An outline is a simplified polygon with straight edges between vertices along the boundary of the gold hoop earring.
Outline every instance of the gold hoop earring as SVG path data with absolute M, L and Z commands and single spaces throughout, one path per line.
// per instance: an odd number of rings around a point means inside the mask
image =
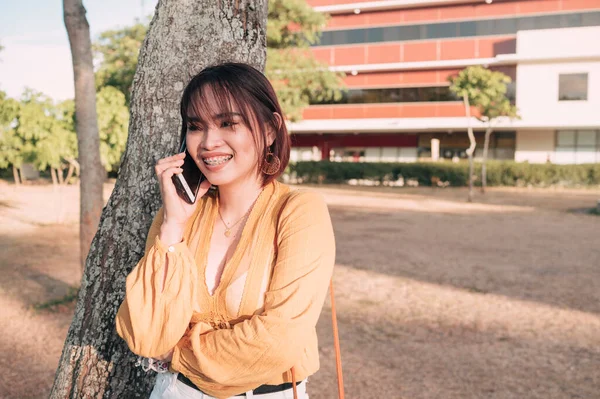
M 264 162 L 262 168 L 262 172 L 267 175 L 273 175 L 277 173 L 279 171 L 281 163 L 279 157 L 272 153 L 270 149 L 269 149 L 267 154 L 266 154 Z

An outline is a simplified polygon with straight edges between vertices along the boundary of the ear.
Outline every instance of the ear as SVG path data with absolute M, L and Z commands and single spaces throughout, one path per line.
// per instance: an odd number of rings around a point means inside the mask
M 269 148 L 272 145 L 275 140 L 276 136 L 276 132 L 271 128 L 269 128 L 267 134 L 268 135 L 267 140 L 267 144 Z M 276 120 L 277 131 L 281 128 L 283 121 L 283 119 L 279 113 L 275 112 L 273 114 Z

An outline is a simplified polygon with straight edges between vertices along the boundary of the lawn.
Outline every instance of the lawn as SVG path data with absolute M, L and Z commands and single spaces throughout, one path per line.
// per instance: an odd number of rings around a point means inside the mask
M 600 192 L 591 190 L 492 189 L 484 196 L 477 194 L 473 204 L 465 203 L 466 190 L 421 188 L 401 189 L 330 187 L 316 187 L 328 201 L 336 233 L 337 253 L 335 284 L 347 399 L 404 398 L 408 399 L 523 398 L 596 398 L 600 387 L 600 218 L 584 211 L 595 206 Z M 47 398 L 74 306 L 62 305 L 53 311 L 36 310 L 35 306 L 68 295 L 78 283 L 79 276 L 77 187 L 67 187 L 58 192 L 49 185 L 15 187 L 0 180 L 0 322 L 4 326 L 0 339 L 0 398 Z M 308 391 L 312 399 L 336 398 L 335 370 L 330 320 L 330 308 L 327 302 L 318 326 L 321 356 L 321 371 L 310 378 Z M 106 199 L 113 186 L 106 184 Z

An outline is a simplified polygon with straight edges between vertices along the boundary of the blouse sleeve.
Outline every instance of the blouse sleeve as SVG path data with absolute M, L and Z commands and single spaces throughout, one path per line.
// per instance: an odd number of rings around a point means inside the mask
M 155 357 L 163 355 L 172 349 L 184 334 L 191 318 L 196 289 L 197 274 L 194 259 L 185 241 L 168 247 L 158 238 L 163 218 L 163 209 L 161 208 L 154 219 L 147 238 L 145 254 L 126 278 L 126 294 L 115 319 L 117 333 L 125 340 L 133 353 L 146 357 Z M 161 293 L 164 275 L 164 268 L 168 266 L 164 287 Z
M 278 224 L 276 260 L 270 284 L 266 293 L 263 313 L 235 325 L 231 328 L 215 330 L 205 326 L 195 326 L 175 348 L 172 361 L 172 368 L 188 375 L 201 375 L 214 383 L 232 386 L 251 384 L 257 381 L 266 381 L 289 370 L 301 357 L 311 331 L 315 328 L 326 296 L 335 260 L 335 241 L 330 216 L 325 202 L 320 195 L 313 193 L 296 193 L 289 199 L 282 212 Z

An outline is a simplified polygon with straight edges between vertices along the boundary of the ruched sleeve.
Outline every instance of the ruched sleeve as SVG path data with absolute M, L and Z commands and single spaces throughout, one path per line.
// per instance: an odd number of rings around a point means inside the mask
M 116 316 L 116 331 L 126 342 L 133 353 L 146 357 L 155 357 L 163 355 L 174 347 L 184 334 L 192 315 L 197 286 L 197 270 L 194 259 L 185 241 L 168 247 L 158 238 L 163 218 L 163 209 L 161 208 L 154 219 L 147 238 L 145 254 L 126 278 L 126 294 Z M 165 267 L 167 272 L 165 277 Z

